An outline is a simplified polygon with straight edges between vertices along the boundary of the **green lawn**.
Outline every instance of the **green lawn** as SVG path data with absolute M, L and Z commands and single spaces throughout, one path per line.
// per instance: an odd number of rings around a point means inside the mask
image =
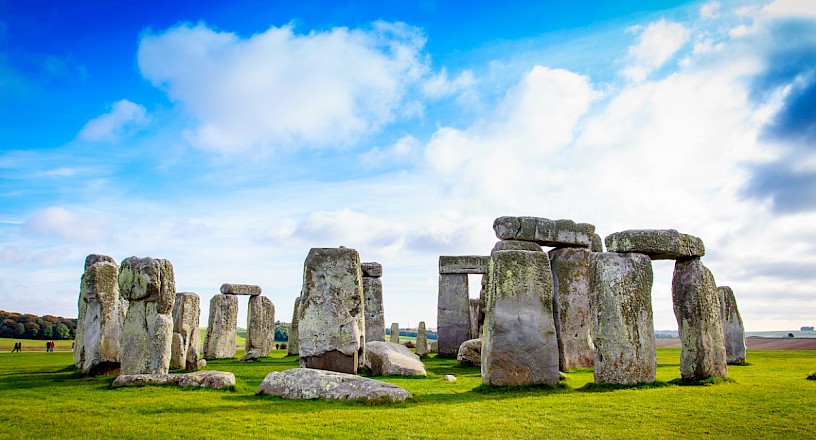
M 636 438 L 722 437 L 746 439 L 757 438 L 813 438 L 816 428 L 813 410 L 816 382 L 804 380 L 816 367 L 816 351 L 749 351 L 749 366 L 729 367 L 730 383 L 706 386 L 670 386 L 591 393 L 582 387 L 593 380 L 591 370 L 569 372 L 566 387 L 504 390 L 480 389 L 479 368 L 458 368 L 453 360 L 427 359 L 428 378 L 384 378 L 407 389 L 417 397 L 413 402 L 372 406 L 357 403 L 322 401 L 292 401 L 254 394 L 267 372 L 297 367 L 297 359 L 280 350 L 261 362 L 245 364 L 232 360 L 210 361 L 207 368 L 235 372 L 238 382 L 238 391 L 186 390 L 163 386 L 111 389 L 112 376 L 85 379 L 72 367 L 70 352 L 46 353 L 42 352 L 0 353 L 0 438 L 277 438 L 322 437 L 347 439 L 388 438 Z M 658 349 L 658 381 L 668 382 L 679 377 L 679 349 Z M 459 379 L 455 384 L 441 381 L 444 374 L 455 374 Z

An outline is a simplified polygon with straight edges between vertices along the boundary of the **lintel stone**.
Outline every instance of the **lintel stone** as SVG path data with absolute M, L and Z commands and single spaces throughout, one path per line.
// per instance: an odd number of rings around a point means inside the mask
M 222 294 L 241 295 L 246 295 L 255 296 L 260 295 L 262 291 L 261 287 L 256 285 L 238 284 L 232 284 L 226 283 L 221 286 L 220 290 Z
M 439 256 L 439 274 L 483 274 L 487 273 L 487 269 L 489 258 L 489 256 L 469 256 Z
M 558 220 L 536 217 L 518 217 L 504 216 L 496 219 L 493 226 L 496 236 L 502 240 L 517 240 L 533 242 L 543 246 L 556 247 L 590 247 L 595 230 L 594 226 L 588 223 L 576 223 L 571 220 L 562 219 Z
M 673 229 L 662 230 L 658 229 L 645 229 L 641 230 L 628 230 L 611 234 L 605 238 L 607 252 L 626 253 L 632 252 L 646 254 L 653 260 L 674 259 L 701 257 L 705 255 L 705 248 L 703 242 L 700 238 L 690 235 L 681 233 Z

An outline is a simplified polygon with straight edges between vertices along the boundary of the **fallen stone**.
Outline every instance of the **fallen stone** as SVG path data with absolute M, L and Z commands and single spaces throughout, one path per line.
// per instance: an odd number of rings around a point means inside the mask
M 533 242 L 543 246 L 558 247 L 590 247 L 595 230 L 593 225 L 586 223 L 576 223 L 571 220 L 553 220 L 536 217 L 512 217 L 507 216 L 496 218 L 493 227 L 497 237 L 502 240 L 517 240 Z
M 594 381 L 600 384 L 621 384 L 626 385 L 654 382 L 656 369 L 656 349 L 651 301 L 651 292 L 653 277 L 651 262 L 648 256 L 636 253 L 622 254 L 605 252 L 592 254 L 591 265 L 591 333 L 595 349 L 594 368 Z
M 565 371 L 571 368 L 592 368 L 594 364 L 595 349 L 590 332 L 591 328 L 591 319 L 590 304 L 591 292 L 590 285 L 591 259 L 593 252 L 584 248 L 563 248 L 550 250 L 549 255 L 554 284 L 553 313 L 558 341 L 560 370 Z
M 683 234 L 673 229 L 661 230 L 649 229 L 645 230 L 628 230 L 611 234 L 605 238 L 606 247 L 608 252 L 627 253 L 632 252 L 646 254 L 653 260 L 699 257 L 705 255 L 705 248 L 701 239 L 687 234 Z
M 267 357 L 274 347 L 275 331 L 275 308 L 271 300 L 264 296 L 259 295 L 250 297 L 248 309 L 247 336 L 245 342 L 245 354 L 238 361 L 253 361 L 263 357 Z
M 112 384 L 113 388 L 129 385 L 147 385 L 151 384 L 156 385 L 170 384 L 182 387 L 195 387 L 216 389 L 217 390 L 234 386 L 236 382 L 234 374 L 230 372 L 212 371 L 199 371 L 195 372 L 182 374 L 143 374 L 121 375 L 116 378 Z
M 740 365 L 745 363 L 746 351 L 745 331 L 742 319 L 737 307 L 736 300 L 732 289 L 727 286 L 720 286 L 718 289 L 718 295 L 721 307 L 721 312 L 727 364 L 732 365 Z
M 462 343 L 458 349 L 457 360 L 457 364 L 461 366 L 481 366 L 481 355 L 482 339 L 472 339 Z
M 298 325 L 299 309 L 301 302 L 301 296 L 297 296 L 295 300 L 293 308 L 293 315 L 289 331 L 287 345 L 287 355 L 290 356 L 294 355 L 299 356 L 298 335 Z
M 200 307 L 200 299 L 198 295 L 192 292 L 179 292 L 176 296 L 173 312 L 173 340 L 171 354 L 170 369 L 184 369 L 188 371 L 196 371 L 199 366 L 199 359 L 200 333 L 199 329 Z
M 361 265 L 358 252 L 354 249 L 342 248 L 311 248 L 304 264 L 304 278 L 298 326 L 298 341 L 301 366 L 308 368 L 317 368 L 354 374 L 365 356 L 365 320 Z
M 109 374 L 120 370 L 120 339 L 127 309 L 127 302 L 120 297 L 118 281 L 119 265 L 105 258 L 98 258 L 96 262 L 88 266 L 83 276 L 85 311 L 82 323 L 83 330 L 81 334 L 83 342 L 82 347 L 83 352 L 81 368 L 84 374 L 93 375 Z
M 255 296 L 260 295 L 262 291 L 261 287 L 256 285 L 236 284 L 230 284 L 226 283 L 221 286 L 220 290 L 222 294 L 241 295 L 246 295 Z
M 405 347 L 410 348 L 414 348 L 416 347 L 416 343 L 414 341 L 408 340 L 403 340 L 405 341 L 400 341 L 400 343 L 399 344 Z
M 468 282 L 468 274 L 439 274 L 439 283 L 437 315 L 439 357 L 455 357 L 459 346 L 464 341 L 470 339 L 470 316 Z
M 209 312 L 208 325 L 204 345 L 204 358 L 208 360 L 217 359 L 227 359 L 234 358 L 236 350 L 237 324 L 238 308 L 238 300 L 235 295 L 227 294 L 216 294 L 211 298 Z
M 384 310 L 382 295 L 382 282 L 381 278 L 368 277 L 364 276 L 362 280 L 364 296 L 365 322 L 366 341 L 370 342 L 378 341 L 385 342 Z
M 442 379 L 446 382 L 456 382 L 457 380 L 457 378 L 453 375 L 445 375 Z
M 375 262 L 362 262 L 361 265 L 362 273 L 363 277 L 377 278 L 382 277 L 382 264 Z
M 390 330 L 389 341 L 389 342 L 394 343 L 399 343 L 400 339 L 400 335 L 399 324 L 397 323 L 392 323 Z
M 258 394 L 267 394 L 288 399 L 322 399 L 380 402 L 400 402 L 413 397 L 407 390 L 392 384 L 349 374 L 306 368 L 297 368 L 279 372 L 273 372 L 268 374 L 258 388 Z
M 366 344 L 366 354 L 365 367 L 371 370 L 374 375 L 420 376 L 426 376 L 425 366 L 420 360 L 419 356 L 413 353 L 406 347 L 402 345 L 389 342 L 384 342 L 374 341 Z
M 416 340 L 416 347 L 415 351 L 416 355 L 422 358 L 427 358 L 429 353 L 429 349 L 427 337 L 426 326 L 424 321 L 420 321 L 418 325 L 418 330 Z
M 482 333 L 481 372 L 483 384 L 502 386 L 520 386 L 538 384 L 554 384 L 558 382 L 558 349 L 553 316 L 553 283 L 548 256 L 545 252 L 517 251 L 496 251 L 491 254 L 485 321 Z
M 487 272 L 487 265 L 489 260 L 489 256 L 439 256 L 439 274 L 483 274 Z
M 681 376 L 683 380 L 695 381 L 713 377 L 725 377 L 727 373 L 727 364 L 721 310 L 717 289 L 713 275 L 704 265 L 699 258 L 677 260 L 675 265 L 672 283 L 672 293 L 674 312 L 677 320 L 682 347 L 680 361 Z

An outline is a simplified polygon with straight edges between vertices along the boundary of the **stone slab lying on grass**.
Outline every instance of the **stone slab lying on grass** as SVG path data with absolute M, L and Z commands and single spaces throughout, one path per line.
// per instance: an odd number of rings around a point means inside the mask
M 482 343 L 481 339 L 472 339 L 462 343 L 459 348 L 457 355 L 457 364 L 461 366 L 481 366 L 481 351 Z
M 350 374 L 306 368 L 297 368 L 279 372 L 273 372 L 268 374 L 260 385 L 257 394 L 267 394 L 295 400 L 314 399 L 382 401 L 400 402 L 413 397 L 407 390 L 392 384 Z
M 551 220 L 546 218 L 532 217 L 512 217 L 506 216 L 497 218 L 494 222 L 493 227 L 497 237 L 502 240 L 517 240 L 533 242 L 543 246 L 560 247 L 591 247 L 596 227 L 587 223 L 576 223 L 571 220 Z
M 702 239 L 691 235 L 684 234 L 672 229 L 664 230 L 646 229 L 644 230 L 628 230 L 611 234 L 605 238 L 607 252 L 628 253 L 632 252 L 646 254 L 653 260 L 688 258 L 693 257 L 701 257 L 705 255 L 705 249 Z
M 374 341 L 366 344 L 365 367 L 369 369 L 376 375 L 422 376 L 426 376 L 426 372 L 424 364 L 420 361 L 419 356 L 413 353 L 405 345 L 388 342 Z
M 171 384 L 183 387 L 199 387 L 215 389 L 221 389 L 234 386 L 236 382 L 234 374 L 230 372 L 214 371 L 198 371 L 198 372 L 179 374 L 143 374 L 121 375 L 116 378 L 112 385 L 114 388 L 128 385 L 167 384 Z

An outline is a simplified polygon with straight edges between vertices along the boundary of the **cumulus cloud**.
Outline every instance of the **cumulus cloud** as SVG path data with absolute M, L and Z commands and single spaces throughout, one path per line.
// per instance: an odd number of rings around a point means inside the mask
M 382 149 L 375 147 L 365 153 L 361 154 L 360 159 L 361 164 L 366 167 L 381 167 L 390 165 L 409 164 L 415 162 L 421 151 L 421 143 L 415 136 L 407 135 L 398 140 L 396 143 L 389 147 Z
M 118 140 L 125 134 L 132 130 L 136 130 L 145 126 L 149 121 L 146 109 L 142 106 L 125 99 L 113 103 L 111 111 L 87 122 L 79 132 L 78 138 L 85 141 L 103 141 L 108 142 Z
M 182 25 L 160 33 L 143 35 L 138 49 L 138 64 L 143 76 L 162 89 L 197 121 L 189 135 L 192 143 L 205 149 L 225 153 L 303 144 L 314 145 L 345 145 L 379 129 L 399 116 L 403 108 L 418 112 L 408 93 L 428 71 L 427 61 L 421 52 L 425 40 L 420 31 L 407 25 L 378 22 L 369 30 L 337 28 L 326 31 L 296 34 L 293 26 L 273 27 L 245 39 L 233 33 L 214 30 L 204 25 Z
M 681 24 L 667 21 L 663 18 L 643 28 L 635 27 L 630 30 L 638 33 L 638 41 L 636 45 L 630 46 L 627 57 L 630 64 L 622 72 L 625 77 L 635 82 L 643 81 L 654 71 L 658 69 L 673 57 L 689 40 L 690 30 Z
M 36 213 L 24 222 L 21 229 L 25 234 L 53 237 L 76 242 L 93 243 L 103 242 L 109 238 L 108 223 L 106 219 L 97 215 L 88 213 L 78 214 L 62 207 L 50 207 Z

